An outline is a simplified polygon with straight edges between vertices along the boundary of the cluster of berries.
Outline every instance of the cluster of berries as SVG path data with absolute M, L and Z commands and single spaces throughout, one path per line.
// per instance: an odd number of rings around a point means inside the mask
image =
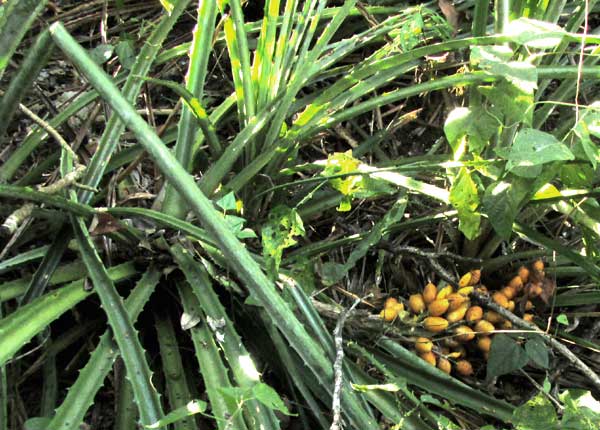
M 497 330 L 511 330 L 512 324 L 497 313 L 472 304 L 469 297 L 474 291 L 491 295 L 492 300 L 500 306 L 512 312 L 518 311 L 526 321 L 533 322 L 533 314 L 525 312 L 533 309 L 534 305 L 530 299 L 543 295 L 544 263 L 540 260 L 534 262 L 530 269 L 522 266 L 506 286 L 490 293 L 486 287 L 480 283 L 482 271 L 474 269 L 462 276 L 456 289 L 448 284 L 439 289 L 434 283 L 428 283 L 421 293 L 411 295 L 408 300 L 408 312 L 402 302 L 392 297 L 387 299 L 379 315 L 384 321 L 392 322 L 398 319 L 416 318 L 432 336 L 417 337 L 414 342 L 415 351 L 424 360 L 448 374 L 453 371 L 462 376 L 473 375 L 473 366 L 467 358 L 467 348 L 480 352 L 486 361 L 490 352 L 493 333 Z

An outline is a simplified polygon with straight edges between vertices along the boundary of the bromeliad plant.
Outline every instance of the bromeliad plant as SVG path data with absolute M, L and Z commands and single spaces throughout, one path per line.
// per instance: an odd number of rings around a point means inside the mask
M 426 392 L 481 414 L 474 423 L 512 421 L 514 407 L 423 363 L 389 335 L 377 342 L 359 337 L 345 345 L 344 313 L 332 338 L 322 305 L 332 306 L 334 296 L 322 293 L 321 285 L 360 300 L 366 290 L 346 291 L 342 283 L 356 284 L 361 275 L 379 288 L 400 237 L 423 247 L 417 228 L 434 231 L 441 222 L 452 238 L 468 238 L 462 250 L 450 245 L 449 252 L 462 253 L 496 270 L 519 256 L 496 256 L 500 245 L 519 236 L 547 247 L 594 279 L 600 275 L 593 240 L 600 232 L 593 190 L 598 162 L 598 111 L 595 103 L 553 113 L 584 91 L 593 96 L 592 83 L 600 74 L 594 64 L 598 37 L 576 33 L 587 12 L 573 4 L 515 5 L 512 11 L 499 1 L 495 34 L 486 36 L 487 2 L 476 1 L 472 31 L 458 26 L 454 7 L 443 7 L 447 20 L 430 7 L 370 6 L 351 0 L 334 7 L 324 0 L 265 1 L 263 20 L 249 23 L 244 15 L 251 7 L 238 0 L 162 1 L 161 17 L 139 29 L 143 42 L 136 56 L 132 35 L 122 35 L 114 47 L 103 33 L 104 43 L 88 51 L 72 36 L 79 30 L 58 20 L 42 31 L 23 59 L 23 67 L 16 73 L 7 68 L 27 29 L 44 9 L 45 1 L 9 2 L 0 12 L 0 72 L 11 78 L 0 101 L 0 139 L 12 145 L 11 120 L 25 114 L 36 125 L 0 166 L 0 196 L 7 199 L 3 231 L 9 239 L 3 246 L 0 274 L 10 274 L 0 288 L 4 317 L 0 321 L 0 430 L 18 426 L 24 417 L 9 409 L 8 395 L 19 398 L 18 382 L 37 352 L 19 354 L 40 345 L 43 381 L 40 410 L 29 410 L 26 425 L 67 430 L 80 426 L 111 371 L 116 394 L 116 428 L 131 428 L 135 421 L 148 428 L 192 429 L 207 425 L 221 429 L 277 429 L 293 418 L 305 428 L 377 428 L 383 422 L 407 429 L 455 428 L 453 422 L 432 412 L 446 405 L 420 394 Z M 74 66 L 91 87 L 45 120 L 22 105 L 41 69 L 54 67 L 53 52 Z M 465 87 L 469 89 L 469 104 L 449 111 L 443 129 L 446 141 L 437 134 L 414 156 L 392 140 L 395 133 L 415 121 L 429 106 L 413 106 L 416 96 L 444 94 L 449 104 L 459 104 Z M 62 316 L 96 301 L 108 323 L 108 329 L 90 348 L 91 354 L 67 390 L 58 374 L 60 353 L 96 331 L 95 323 L 63 333 Z M 550 217 L 550 210 L 565 214 L 585 232 L 586 255 L 574 252 L 531 226 Z M 196 22 L 189 43 L 162 49 L 175 25 L 194 9 Z M 89 159 L 79 145 L 101 110 L 107 117 L 93 153 Z M 173 97 L 169 118 L 157 129 L 151 102 L 152 90 Z M 335 217 L 351 211 L 361 220 L 367 204 L 376 209 L 357 233 Z M 169 77 L 168 66 L 188 55 L 186 79 Z M 563 66 L 567 54 L 580 42 L 584 66 Z M 95 103 L 77 134 L 72 130 L 73 116 Z M 113 9 L 118 20 L 137 25 L 121 1 Z M 124 302 L 115 283 L 138 279 Z M 45 156 L 35 167 L 24 169 L 24 163 L 36 152 Z M 373 250 L 377 248 L 375 270 L 364 272 Z M 51 170 L 60 178 L 45 186 L 42 176 Z M 35 266 L 33 276 L 18 278 L 17 270 Z M 147 120 L 136 109 L 144 93 Z M 451 283 L 453 278 L 438 262 L 435 269 Z M 40 238 L 36 228 L 49 226 L 53 234 Z M 132 256 L 145 264 L 112 263 Z M 141 192 L 142 181 L 152 184 L 155 193 Z M 145 305 L 151 309 L 150 323 L 141 314 Z M 154 347 L 161 361 L 148 360 Z M 573 16 L 566 22 L 559 17 L 568 10 Z M 153 198 L 151 205 L 130 203 Z

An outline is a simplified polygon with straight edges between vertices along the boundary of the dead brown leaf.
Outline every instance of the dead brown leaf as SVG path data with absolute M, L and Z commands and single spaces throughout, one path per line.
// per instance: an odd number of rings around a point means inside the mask
M 459 21 L 460 19 L 460 15 L 450 0 L 438 0 L 438 4 L 440 9 L 442 13 L 446 18 L 448 22 L 453 28 L 456 31 L 458 28 Z

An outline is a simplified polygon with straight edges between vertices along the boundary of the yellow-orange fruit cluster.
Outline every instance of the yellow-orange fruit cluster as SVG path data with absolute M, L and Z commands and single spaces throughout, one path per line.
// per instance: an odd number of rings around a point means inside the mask
M 520 303 L 520 309 L 530 311 L 534 306 L 527 298 L 542 294 L 542 284 L 539 280 L 543 277 L 544 263 L 539 260 L 532 264 L 530 269 L 523 266 L 518 269 L 517 275 L 512 277 L 502 288 L 488 293 L 488 289 L 481 283 L 481 270 L 471 270 L 460 278 L 457 289 L 450 285 L 439 288 L 433 283 L 427 283 L 421 293 L 412 294 L 408 299 L 408 310 L 429 334 L 414 339 L 415 352 L 424 360 L 447 374 L 454 372 L 462 376 L 469 376 L 474 374 L 473 366 L 467 358 L 469 351 L 479 350 L 486 360 L 491 350 L 492 338 L 496 330 L 510 330 L 513 325 L 499 314 L 490 310 L 485 311 L 481 306 L 471 305 L 470 296 L 474 291 L 491 295 L 491 299 L 498 305 L 511 312 L 515 310 L 516 303 Z M 393 321 L 404 308 L 396 299 L 390 298 L 385 303 L 384 308 L 381 312 L 381 317 L 387 321 Z M 522 319 L 533 322 L 533 314 L 527 312 Z M 443 337 L 439 339 L 431 338 L 439 334 Z
M 399 302 L 396 298 L 391 297 L 386 300 L 384 305 L 384 309 L 382 309 L 380 313 L 380 317 L 386 321 L 390 322 L 395 320 L 400 312 L 404 311 L 404 304 Z

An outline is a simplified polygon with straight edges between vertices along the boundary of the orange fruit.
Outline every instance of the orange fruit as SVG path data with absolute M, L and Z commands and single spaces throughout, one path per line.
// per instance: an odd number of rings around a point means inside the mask
M 454 348 L 453 352 L 449 353 L 447 356 L 451 358 L 458 358 L 465 357 L 466 355 L 466 349 L 461 345 L 457 346 L 459 347 Z
M 516 306 L 515 302 L 512 300 L 510 300 L 508 304 L 508 306 L 507 310 L 511 311 L 509 312 L 514 312 L 514 310 Z
M 448 285 L 440 290 L 437 295 L 436 298 L 437 299 L 444 299 L 448 297 L 449 295 L 453 293 L 453 287 L 450 285 Z
M 461 288 L 472 285 L 472 283 L 471 285 L 472 276 L 471 272 L 468 272 L 461 277 L 458 284 L 458 287 Z
M 513 299 L 516 295 L 517 294 L 517 290 L 513 287 L 512 286 L 508 286 L 501 289 L 500 292 L 506 296 L 509 300 Z M 518 278 L 519 280 L 521 279 L 519 278 Z
M 460 305 L 460 307 L 454 310 L 450 311 L 446 314 L 446 319 L 451 323 L 453 323 L 462 320 L 467 312 L 470 306 L 470 302 L 466 301 Z
M 545 267 L 544 264 L 545 263 L 541 260 L 536 260 L 533 264 L 533 269 L 539 272 L 543 272 Z
M 531 285 L 531 286 L 529 290 L 529 296 L 532 297 L 536 297 L 542 294 L 543 290 L 541 284 L 539 283 Z
M 472 293 L 475 289 L 473 286 L 466 286 L 468 287 L 463 287 L 458 290 L 457 293 L 464 296 L 467 296 Z
M 447 298 L 450 304 L 449 309 L 449 311 L 452 311 L 458 309 L 461 305 L 464 302 L 468 300 L 467 297 L 458 293 L 451 293 Z
M 509 300 L 503 293 L 499 292 L 494 292 L 492 295 L 492 300 L 500 306 L 504 308 L 508 308 L 509 304 Z
M 534 318 L 533 314 L 526 313 L 525 315 L 524 313 L 523 320 L 524 320 L 528 322 L 533 322 Z
M 449 307 L 449 303 L 448 299 L 437 299 L 428 305 L 428 309 L 429 315 L 436 317 L 442 315 L 447 311 Z
M 380 315 L 381 318 L 388 322 L 394 321 L 397 317 L 398 314 L 395 308 L 389 308 L 381 310 Z
M 495 329 L 494 325 L 488 321 L 484 320 L 479 320 L 476 324 L 474 328 L 475 332 L 482 333 L 492 333 Z
M 439 357 L 437 363 L 437 367 L 444 372 L 444 373 L 449 374 L 451 373 L 451 369 L 452 367 L 450 361 L 442 357 Z
M 477 347 L 483 352 L 489 352 L 491 348 L 491 344 L 492 340 L 489 336 L 482 336 L 478 338 L 477 343 Z
M 417 352 L 422 353 L 431 352 L 433 347 L 433 343 L 430 339 L 423 337 L 419 337 L 415 342 L 415 348 Z
M 522 279 L 520 276 L 516 276 L 512 278 L 508 285 L 508 286 L 512 288 L 516 291 L 520 291 L 523 287 L 524 284 Z
M 425 309 L 425 303 L 422 295 L 420 294 L 414 294 L 409 297 L 409 307 L 413 313 L 420 313 L 424 311 Z
M 486 311 L 484 315 L 484 319 L 494 324 L 499 323 L 501 323 L 504 319 L 501 315 L 494 311 Z
M 421 358 L 430 364 L 434 366 L 436 366 L 436 357 L 434 353 L 432 352 L 428 352 L 424 353 L 420 353 L 419 356 Z
M 529 299 L 526 303 L 525 310 L 528 311 L 534 308 L 533 304 Z
M 483 309 L 479 306 L 472 306 L 467 310 L 466 315 L 466 320 L 469 322 L 475 322 L 481 320 L 483 316 Z
M 475 269 L 470 271 L 471 277 L 470 283 L 467 285 L 472 286 L 473 286 L 479 283 L 481 278 L 481 270 L 479 269 Z
M 424 303 L 429 304 L 435 300 L 437 295 L 437 289 L 436 285 L 432 283 L 428 283 L 424 288 L 423 293 Z
M 456 363 L 455 368 L 458 374 L 462 375 L 463 376 L 469 376 L 473 374 L 473 368 L 470 362 L 466 360 L 461 360 Z
M 398 304 L 398 300 L 397 299 L 393 297 L 390 297 L 386 299 L 384 306 L 384 308 L 390 308 L 394 307 Z
M 529 269 L 523 266 L 521 266 L 518 270 L 518 275 L 521 279 L 523 284 L 527 283 L 527 282 L 529 278 Z
M 467 342 L 472 340 L 475 338 L 475 334 L 473 330 L 469 327 L 465 325 L 463 325 L 456 328 L 454 332 L 458 335 L 456 337 L 459 342 Z
M 426 317 L 423 322 L 424 327 L 429 331 L 434 332 L 440 332 L 445 330 L 448 326 L 448 322 L 446 319 L 439 317 Z

